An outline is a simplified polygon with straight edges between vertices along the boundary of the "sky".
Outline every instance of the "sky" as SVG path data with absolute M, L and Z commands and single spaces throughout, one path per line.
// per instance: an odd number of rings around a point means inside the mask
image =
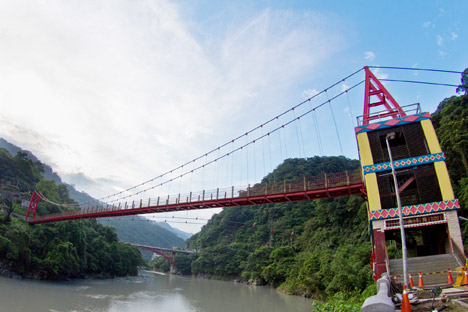
M 373 1 L 372 5 L 364 1 L 249 1 L 165 0 L 61 1 L 1 0 L 0 5 L 0 137 L 32 152 L 56 171 L 64 181 L 97 198 L 118 192 L 158 176 L 226 143 L 285 111 L 366 65 L 441 69 L 461 71 L 468 67 L 468 40 L 466 30 L 467 1 Z M 207 169 L 188 175 L 183 182 L 169 183 L 152 194 L 141 194 L 142 198 L 257 182 L 285 158 L 343 154 L 351 158 L 358 158 L 353 127 L 363 108 L 363 85 L 314 113 L 308 115 L 270 139 L 257 142 L 236 156 L 227 157 Z M 455 88 L 388 82 L 384 84 L 401 105 L 419 102 L 423 111 L 434 112 L 441 100 L 455 94 Z M 415 80 L 459 84 L 461 75 L 382 69 L 372 69 L 379 78 Z M 361 72 L 320 97 L 310 106 L 304 105 L 261 130 L 266 132 L 298 116 L 363 79 Z M 188 232 L 197 232 L 204 222 L 193 218 L 207 219 L 219 209 L 152 216 L 156 221 L 177 216 L 181 222 L 170 224 Z M 231 147 L 237 147 L 265 133 L 258 131 L 233 143 Z M 200 164 L 224 154 L 228 149 L 209 154 Z

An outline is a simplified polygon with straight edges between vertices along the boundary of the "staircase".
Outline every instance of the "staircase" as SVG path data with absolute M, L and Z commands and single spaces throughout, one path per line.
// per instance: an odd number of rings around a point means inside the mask
M 452 272 L 453 279 L 456 281 L 456 273 L 454 272 L 456 268 L 462 266 L 456 259 L 453 254 L 444 254 L 440 255 L 435 255 L 429 256 L 408 258 L 408 273 L 412 275 L 415 286 L 417 286 L 419 277 L 419 272 L 423 272 L 423 279 L 425 286 L 432 285 L 440 285 L 447 284 L 448 275 L 447 271 L 449 267 Z M 403 277 L 399 277 L 403 274 L 403 268 L 402 259 L 391 259 L 389 267 L 391 275 L 396 274 L 399 282 L 403 281 Z M 424 273 L 432 273 L 426 276 Z M 437 273 L 443 271 L 445 273 Z M 435 272 L 438 274 L 431 274 Z

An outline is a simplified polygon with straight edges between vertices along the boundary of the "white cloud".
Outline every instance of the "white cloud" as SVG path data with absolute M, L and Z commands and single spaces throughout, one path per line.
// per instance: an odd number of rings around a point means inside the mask
M 437 41 L 437 45 L 439 46 L 443 46 L 444 42 L 444 40 L 442 36 L 440 35 L 436 35 Z
M 318 91 L 317 90 L 312 88 L 313 89 L 308 89 L 303 91 L 302 96 L 303 98 L 308 99 L 318 94 L 320 92 Z
M 344 81 L 341 86 L 341 92 L 343 92 L 349 89 L 350 87 L 351 86 L 346 83 Z
M 427 21 L 423 23 L 423 27 L 427 28 L 431 26 L 432 25 L 434 25 L 429 21 Z
M 375 59 L 375 54 L 371 51 L 366 51 L 365 54 L 365 58 L 366 60 L 370 60 L 371 61 Z
M 176 6 L 165 0 L 132 1 L 128 0 L 76 2 L 55 0 L 47 1 L 5 0 L 0 3 L 0 101 L 2 108 L 0 135 L 34 153 L 54 167 L 59 174 L 93 196 L 101 196 L 160 174 L 238 135 L 242 128 L 260 123 L 259 114 L 272 111 L 273 100 L 285 97 L 293 81 L 312 72 L 324 59 L 331 58 L 343 45 L 340 33 L 330 30 L 330 19 L 311 12 L 298 13 L 287 11 L 263 10 L 238 24 L 227 21 L 212 32 L 213 37 L 206 41 L 197 39 L 197 28 L 180 16 Z
M 386 79 L 388 78 L 388 74 L 387 73 L 383 73 L 380 68 L 375 68 L 375 70 L 373 72 L 376 77 L 380 80 L 381 79 Z
M 457 34 L 453 32 L 451 32 L 451 40 L 456 40 L 458 38 L 458 34 Z

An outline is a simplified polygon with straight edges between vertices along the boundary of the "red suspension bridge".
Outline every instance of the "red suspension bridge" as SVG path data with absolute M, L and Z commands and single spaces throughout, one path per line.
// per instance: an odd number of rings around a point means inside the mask
M 407 116 L 403 110 L 369 69 L 366 67 L 355 72 L 283 113 L 226 143 L 182 165 L 154 178 L 119 192 L 99 199 L 92 203 L 80 203 L 76 205 L 64 205 L 53 202 L 40 193 L 35 191 L 32 196 L 25 220 L 32 224 L 92 218 L 112 217 L 153 213 L 184 211 L 203 209 L 268 204 L 301 201 L 352 195 L 367 196 L 361 170 L 330 173 L 318 176 L 304 176 L 299 179 L 257 183 L 243 187 L 215 188 L 198 192 L 180 193 L 174 196 L 156 197 L 147 196 L 143 199 L 142 194 L 186 177 L 192 178 L 194 172 L 200 171 L 205 175 L 205 169 L 210 166 L 218 168 L 218 164 L 224 160 L 227 166 L 233 163 L 235 154 L 241 154 L 241 167 L 243 151 L 248 157 L 248 148 L 253 146 L 254 158 L 256 153 L 255 146 L 256 142 L 267 142 L 270 147 L 270 139 L 274 134 L 279 137 L 280 154 L 287 150 L 284 131 L 288 126 L 295 125 L 299 149 L 305 158 L 304 145 L 300 121 L 307 117 L 313 118 L 318 147 L 322 151 L 320 133 L 315 112 L 324 106 L 329 106 L 342 154 L 341 141 L 331 102 L 342 96 L 347 97 L 349 102 L 348 92 L 365 83 L 364 115 L 360 123 L 366 126 L 370 121 Z M 68 208 L 65 212 L 36 216 L 39 201 Z M 358 81 L 349 87 L 346 83 L 362 71 L 365 71 L 365 80 Z M 384 113 L 371 113 L 369 109 L 384 106 Z M 341 90 L 333 94 L 329 90 L 341 85 Z M 313 100 L 319 100 L 322 95 L 327 99 L 313 105 Z M 418 81 L 404 81 L 412 83 L 438 84 Z M 283 122 L 279 120 L 291 115 L 290 119 Z M 263 155 L 263 168 L 267 161 Z M 240 143 L 243 138 L 246 143 Z M 249 164 L 244 164 L 249 170 Z M 197 166 L 197 162 L 204 162 Z M 376 101 L 372 102 L 373 97 Z
M 84 210 L 69 211 L 41 216 L 35 216 L 27 221 L 32 224 L 81 219 L 122 216 L 140 214 L 182 211 L 198 209 L 218 208 L 278 203 L 299 201 L 346 196 L 357 194 L 366 195 L 360 171 L 346 171 L 342 173 L 326 174 L 319 177 L 305 177 L 295 180 L 285 180 L 274 183 L 266 183 L 240 189 L 233 187 L 226 189 L 218 189 L 211 191 L 203 191 L 199 193 L 180 194 L 176 197 L 170 197 L 144 200 L 118 205 L 95 206 Z M 42 198 L 40 194 L 35 192 L 31 200 L 31 208 L 37 206 L 37 202 Z

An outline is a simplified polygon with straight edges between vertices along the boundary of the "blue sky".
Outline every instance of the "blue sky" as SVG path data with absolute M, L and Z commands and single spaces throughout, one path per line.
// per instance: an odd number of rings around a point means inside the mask
M 232 1 L 183 0 L 49 1 L 4 0 L 0 5 L 0 135 L 11 142 L 31 151 L 55 168 L 66 181 L 96 197 L 104 196 L 157 176 L 230 140 L 273 117 L 366 65 L 436 68 L 460 71 L 468 67 L 466 21 L 467 1 L 250 1 L 246 2 Z M 215 173 L 203 172 L 200 177 L 161 189 L 161 193 L 188 192 L 192 188 L 214 188 L 222 181 L 221 168 L 226 168 L 223 185 L 253 183 L 269 172 L 285 157 L 344 154 L 356 159 L 357 152 L 352 124 L 356 115 L 362 114 L 363 90 L 357 87 L 346 97 L 341 97 L 331 104 L 341 138 L 337 138 L 330 108 L 326 106 L 315 113 L 321 133 L 319 137 L 311 114 L 270 141 L 268 150 L 265 141 L 248 148 L 242 155 L 217 163 Z M 387 82 L 386 86 L 401 105 L 420 102 L 423 110 L 433 112 L 441 100 L 456 93 L 452 88 Z M 459 84 L 460 75 L 400 71 L 381 69 L 374 71 L 379 78 L 416 80 Z M 363 78 L 362 73 L 327 93 L 330 97 Z M 295 117 L 290 113 L 277 123 L 284 123 Z M 200 217 L 208 217 L 212 211 L 192 213 Z M 298 114 L 309 109 L 304 106 L 293 113 Z M 188 227 L 184 230 L 196 231 L 200 226 Z M 323 95 L 314 104 L 327 100 Z M 248 163 L 247 154 L 256 158 Z

